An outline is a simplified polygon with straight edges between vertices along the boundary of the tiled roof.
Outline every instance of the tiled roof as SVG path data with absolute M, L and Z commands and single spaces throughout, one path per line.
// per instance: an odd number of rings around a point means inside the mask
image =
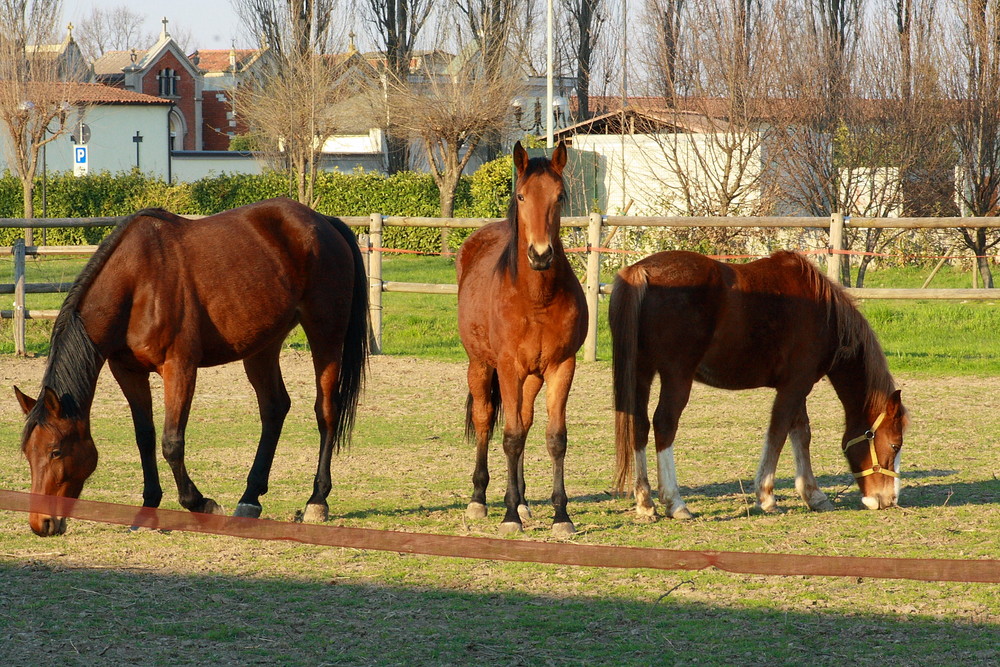
M 169 100 L 133 91 L 95 83 L 62 83 L 64 98 L 71 103 L 98 104 L 172 104 L 173 102 Z
M 259 51 L 255 49 L 201 49 L 188 56 L 193 61 L 197 56 L 198 60 L 197 66 L 207 72 L 223 72 L 230 69 L 230 53 L 235 55 L 237 70 L 241 70 L 245 67 L 255 58 Z
M 133 64 L 132 57 L 132 51 L 108 51 L 94 61 L 93 66 L 95 75 L 120 74 L 124 68 Z M 146 53 L 145 49 L 141 51 L 135 50 L 136 62 L 141 62 Z

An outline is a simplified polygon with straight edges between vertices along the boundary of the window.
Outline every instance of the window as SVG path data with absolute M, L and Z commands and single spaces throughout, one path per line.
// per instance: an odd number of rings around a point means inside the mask
M 159 95 L 163 97 L 177 97 L 177 83 L 178 77 L 175 70 L 171 68 L 165 68 L 157 74 L 159 89 Z

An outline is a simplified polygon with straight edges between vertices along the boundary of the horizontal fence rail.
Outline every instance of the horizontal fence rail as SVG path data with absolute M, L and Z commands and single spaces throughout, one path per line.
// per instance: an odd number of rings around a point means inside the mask
M 179 530 L 249 539 L 294 541 L 302 544 L 514 562 L 558 564 L 583 567 L 636 568 L 664 570 L 702 570 L 709 567 L 735 573 L 788 576 L 825 576 L 979 583 L 1000 583 L 1000 560 L 863 557 L 702 550 L 698 551 L 551 542 L 405 532 L 279 521 L 133 506 L 32 494 L 0 489 L 0 509 L 21 512 L 33 512 L 112 524 L 160 530 Z
M 596 360 L 598 305 L 600 295 L 610 294 L 612 285 L 599 283 L 601 256 L 612 251 L 601 244 L 603 230 L 619 227 L 683 228 L 699 227 L 823 229 L 829 233 L 829 247 L 817 252 L 827 258 L 827 276 L 839 283 L 842 259 L 849 253 L 843 246 L 844 230 L 852 228 L 939 229 L 972 228 L 1000 228 L 1000 217 L 964 218 L 882 218 L 848 217 L 838 214 L 827 217 L 683 217 L 607 216 L 595 213 L 588 216 L 563 217 L 560 226 L 587 231 L 587 246 L 578 250 L 586 255 L 586 272 L 584 284 L 589 314 L 588 331 L 584 346 L 584 360 Z M 457 284 L 409 283 L 384 280 L 382 269 L 383 254 L 395 250 L 383 247 L 383 232 L 387 226 L 453 229 L 478 228 L 499 220 L 495 218 L 444 218 L 405 216 L 388 216 L 375 213 L 368 216 L 341 216 L 341 220 L 351 227 L 368 227 L 368 234 L 359 236 L 368 276 L 373 353 L 380 353 L 382 345 L 382 293 L 389 292 L 435 294 L 457 294 Z M 1 248 L 14 257 L 14 283 L 0 285 L 0 294 L 14 294 L 13 310 L 0 310 L 1 317 L 14 320 L 15 351 L 19 354 L 25 354 L 25 320 L 55 318 L 57 310 L 28 310 L 25 304 L 25 294 L 66 292 L 72 283 L 26 283 L 26 257 L 43 255 L 84 256 L 92 254 L 97 246 L 26 246 L 19 240 L 13 247 Z M 890 289 L 848 288 L 849 294 L 860 299 L 996 300 L 1000 297 L 994 289 Z M 23 228 L 38 229 L 68 227 L 88 228 L 116 225 L 125 217 L 98 218 L 0 219 L 0 228 Z M 206 216 L 188 216 L 193 219 Z

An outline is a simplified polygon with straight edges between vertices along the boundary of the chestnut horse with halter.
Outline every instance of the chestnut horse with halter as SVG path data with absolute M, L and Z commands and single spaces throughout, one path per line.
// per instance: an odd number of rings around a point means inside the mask
M 241 360 L 259 403 L 262 431 L 245 491 L 235 511 L 238 516 L 259 516 L 279 435 L 290 404 L 279 367 L 279 354 L 288 331 L 300 323 L 309 341 L 316 375 L 317 394 L 315 410 L 320 432 L 319 460 L 312 493 L 303 516 L 309 521 L 326 519 L 332 454 L 349 438 L 368 357 L 367 282 L 359 248 L 352 232 L 338 219 L 328 218 L 290 199 L 274 199 L 191 221 L 158 209 L 142 210 L 121 222 L 100 246 L 70 289 L 53 328 L 50 353 L 38 402 L 14 388 L 26 418 L 21 447 L 31 466 L 31 493 L 77 498 L 97 463 L 97 450 L 90 432 L 90 412 L 98 377 L 106 359 L 131 408 L 144 479 L 143 506 L 158 507 L 162 496 L 155 455 L 155 433 L 149 376 L 152 371 L 162 376 L 165 410 L 162 448 L 177 485 L 180 505 L 193 512 L 221 513 L 220 505 L 200 493 L 184 467 L 185 434 L 198 368 Z M 65 531 L 65 518 L 35 512 L 28 519 L 37 535 L 55 535 Z
M 768 513 L 777 509 L 774 493 L 776 462 L 787 435 L 791 439 L 795 461 L 795 489 L 812 510 L 828 510 L 834 507 L 818 486 L 812 470 L 809 451 L 811 435 L 805 400 L 816 382 L 827 375 L 843 406 L 846 418 L 842 449 L 861 491 L 862 503 L 872 510 L 896 505 L 899 494 L 899 454 L 908 417 L 874 332 L 843 289 L 829 280 L 801 255 L 783 251 L 747 264 L 725 264 L 688 251 L 659 252 L 619 271 L 614 284 L 609 313 L 613 351 L 618 489 L 625 489 L 635 469 L 636 512 L 642 516 L 655 516 L 647 474 L 645 451 L 650 427 L 647 409 L 653 376 L 660 374 L 660 396 L 652 421 L 657 456 L 659 497 L 667 515 L 679 519 L 691 518 L 677 484 L 672 445 L 693 381 L 730 390 L 771 387 L 777 391 L 755 481 L 758 508 Z
M 488 447 L 501 407 L 504 415 L 503 447 L 507 462 L 506 514 L 500 528 L 502 532 L 522 531 L 522 517 L 529 516 L 525 493 L 523 458 L 526 436 L 533 422 L 534 403 L 544 381 L 548 419 L 546 442 L 553 465 L 553 534 L 564 537 L 576 531 L 566 511 L 563 465 L 567 446 L 565 409 L 575 370 L 575 355 L 586 335 L 586 305 L 583 291 L 568 262 L 560 238 L 560 212 L 564 194 L 562 174 L 568 155 L 561 143 L 549 158 L 529 158 L 519 142 L 512 151 L 517 180 L 507 219 L 483 227 L 466 240 L 457 256 L 459 332 L 469 358 L 466 436 L 475 440 L 476 452 L 472 499 L 467 508 L 468 518 L 486 517 L 486 489 L 490 479 L 487 464 Z

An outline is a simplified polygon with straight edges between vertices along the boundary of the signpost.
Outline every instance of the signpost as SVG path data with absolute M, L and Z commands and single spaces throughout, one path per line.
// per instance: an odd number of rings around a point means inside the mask
M 76 177 L 86 176 L 88 173 L 88 147 L 85 145 L 77 145 L 73 147 L 73 172 Z

